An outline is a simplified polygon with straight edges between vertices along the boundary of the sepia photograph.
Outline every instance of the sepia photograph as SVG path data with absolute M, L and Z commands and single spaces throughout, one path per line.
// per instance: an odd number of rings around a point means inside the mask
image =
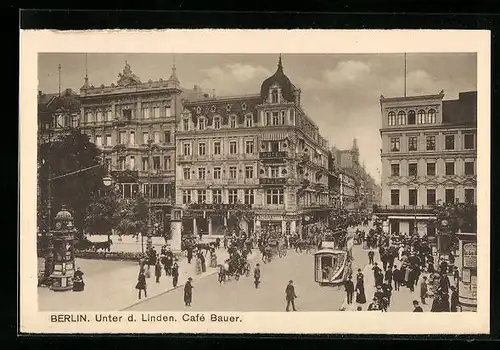
M 377 315 L 394 324 L 384 313 L 448 314 L 451 320 L 478 313 L 480 275 L 489 280 L 489 268 L 478 268 L 478 208 L 481 204 L 478 176 L 486 170 L 478 165 L 478 145 L 482 137 L 489 137 L 489 127 L 480 130 L 481 119 L 489 119 L 489 114 L 479 113 L 478 53 L 467 50 L 452 52 L 403 50 L 390 52 L 290 52 L 208 53 L 170 50 L 155 53 L 83 50 L 74 52 L 46 51 L 36 53 L 36 86 L 28 92 L 36 95 L 36 140 L 22 138 L 36 147 L 36 183 L 29 206 L 37 209 L 29 217 L 36 232 L 21 232 L 23 239 L 36 249 L 36 269 L 21 284 L 31 283 L 34 311 L 48 314 L 47 324 L 112 324 L 116 328 L 120 322 L 150 324 L 199 323 L 232 324 L 245 323 L 245 313 L 273 313 L 295 319 L 309 313 L 333 314 L 337 321 L 349 315 L 366 321 Z M 35 115 L 29 116 L 32 129 Z

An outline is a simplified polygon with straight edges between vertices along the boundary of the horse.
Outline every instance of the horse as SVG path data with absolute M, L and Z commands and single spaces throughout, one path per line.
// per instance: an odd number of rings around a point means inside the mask
M 111 248 L 111 246 L 113 243 L 114 242 L 110 239 L 106 240 L 108 241 L 101 242 L 97 242 L 93 243 L 93 245 L 94 251 L 98 251 L 101 250 L 110 252 Z
M 93 248 L 94 248 L 94 243 L 86 238 L 87 237 L 83 237 L 80 241 L 79 239 L 75 244 L 74 248 L 77 250 L 89 250 Z

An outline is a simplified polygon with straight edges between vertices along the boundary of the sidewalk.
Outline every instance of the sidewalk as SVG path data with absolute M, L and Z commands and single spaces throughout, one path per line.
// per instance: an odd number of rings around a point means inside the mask
M 110 271 L 84 275 L 85 287 L 84 292 L 55 292 L 46 287 L 38 288 L 38 303 L 40 311 L 116 311 L 125 309 L 142 301 L 150 299 L 174 289 L 172 285 L 172 277 L 166 276 L 163 269 L 159 284 L 155 282 L 154 269 L 151 266 L 151 277 L 147 279 L 147 286 L 148 298 L 138 299 L 138 291 L 135 287 L 139 270 L 138 263 L 123 262 L 123 267 Z M 186 259 L 183 255 L 179 260 L 179 280 L 177 288 L 182 288 L 188 277 L 192 277 L 194 281 L 198 280 L 210 275 L 217 273 L 217 268 L 209 268 L 209 259 L 207 255 L 207 271 L 200 275 L 194 275 L 195 263 L 188 264 Z M 227 259 L 227 252 L 220 248 L 217 252 L 218 264 Z M 255 258 L 259 253 L 255 250 L 249 259 Z

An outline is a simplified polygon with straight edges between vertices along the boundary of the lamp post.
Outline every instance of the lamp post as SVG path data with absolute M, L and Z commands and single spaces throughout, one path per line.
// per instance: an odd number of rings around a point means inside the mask
M 150 137 L 147 142 L 148 152 L 148 212 L 147 235 L 147 239 L 146 250 L 149 251 L 152 247 L 152 222 L 151 218 L 152 212 L 152 203 L 151 199 L 152 195 L 151 176 L 152 160 L 152 147 L 153 141 L 150 134 Z

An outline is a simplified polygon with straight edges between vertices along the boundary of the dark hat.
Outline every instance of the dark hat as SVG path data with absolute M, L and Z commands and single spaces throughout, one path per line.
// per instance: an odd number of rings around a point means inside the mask
M 293 280 L 289 280 L 289 283 L 293 283 Z
M 417 300 L 413 300 L 413 304 L 419 304 L 419 302 Z
M 260 266 L 259 262 L 258 264 L 257 262 L 256 266 Z
M 192 278 L 190 277 L 189 276 L 188 281 L 192 281 Z

